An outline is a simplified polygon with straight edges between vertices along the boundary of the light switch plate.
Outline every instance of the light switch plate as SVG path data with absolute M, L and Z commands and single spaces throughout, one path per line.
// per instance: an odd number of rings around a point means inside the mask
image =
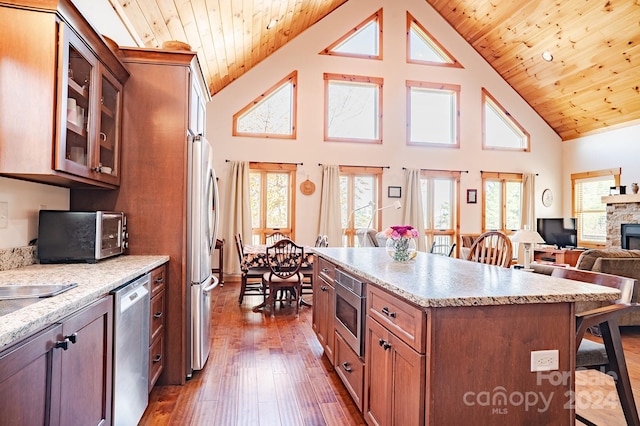
M 4 229 L 8 227 L 8 202 L 0 202 L 0 229 Z

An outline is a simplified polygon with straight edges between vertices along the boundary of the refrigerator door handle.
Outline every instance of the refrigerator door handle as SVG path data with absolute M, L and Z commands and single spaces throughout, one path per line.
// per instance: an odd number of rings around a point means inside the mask
M 203 293 L 207 293 L 214 289 L 214 288 L 218 286 L 219 282 L 218 278 L 214 276 L 212 276 L 212 281 L 210 285 L 203 288 L 202 291 Z

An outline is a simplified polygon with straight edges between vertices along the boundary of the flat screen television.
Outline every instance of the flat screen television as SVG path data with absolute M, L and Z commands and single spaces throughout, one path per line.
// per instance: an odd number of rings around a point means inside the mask
M 537 218 L 537 231 L 545 241 L 546 244 L 555 245 L 559 248 L 572 247 L 576 247 L 577 243 L 577 237 L 576 218 Z

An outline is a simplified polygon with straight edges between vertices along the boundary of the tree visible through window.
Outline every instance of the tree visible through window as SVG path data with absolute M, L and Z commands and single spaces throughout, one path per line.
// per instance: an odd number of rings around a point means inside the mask
M 239 136 L 295 138 L 296 120 L 297 72 L 294 71 L 233 116 L 233 136 Z
M 356 246 L 355 231 L 359 228 L 368 228 L 370 225 L 376 227 L 378 226 L 375 209 L 380 199 L 380 181 L 382 173 L 382 169 L 378 167 L 362 167 L 340 166 L 340 190 L 341 212 L 341 220 L 343 232 L 343 246 Z
M 610 187 L 620 185 L 620 169 L 608 169 L 604 170 L 573 174 L 571 175 L 573 198 L 572 208 L 573 215 L 577 220 L 577 229 L 578 245 L 604 245 L 606 242 L 606 204 L 602 203 L 601 197 L 609 194 Z
M 294 234 L 292 209 L 295 204 L 295 177 L 296 165 L 288 164 L 256 163 L 251 163 L 249 176 L 250 184 L 250 199 L 253 242 L 263 244 L 267 235 L 277 231 L 293 238 Z
M 509 234 L 521 228 L 522 218 L 522 174 L 482 172 L 483 190 L 483 206 L 484 212 L 483 227 L 483 231 L 494 230 L 498 230 Z
M 428 250 L 432 243 L 447 245 L 453 244 L 456 239 L 456 233 L 458 226 L 458 221 L 456 217 L 458 198 L 458 189 L 460 176 L 460 172 L 445 172 L 427 171 L 425 170 L 421 172 L 421 195 L 423 207 L 423 211 L 426 245 Z
M 352 141 L 381 143 L 381 114 L 382 96 L 381 91 L 383 80 L 379 78 L 331 74 L 324 74 L 326 107 L 325 116 L 325 140 L 332 141 Z

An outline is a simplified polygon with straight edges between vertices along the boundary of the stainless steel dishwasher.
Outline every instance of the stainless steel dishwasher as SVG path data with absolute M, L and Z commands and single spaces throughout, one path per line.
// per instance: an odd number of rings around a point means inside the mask
M 113 404 L 112 421 L 113 425 L 134 425 L 138 423 L 148 404 L 149 350 L 150 275 L 148 273 L 114 290 L 114 347 L 113 372 Z

